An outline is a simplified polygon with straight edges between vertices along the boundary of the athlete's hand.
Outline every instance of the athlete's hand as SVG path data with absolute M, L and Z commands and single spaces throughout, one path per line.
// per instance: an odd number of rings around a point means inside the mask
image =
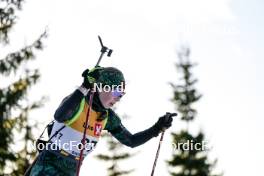
M 172 117 L 177 116 L 177 113 L 171 113 L 167 112 L 164 116 L 160 117 L 158 121 L 156 122 L 154 126 L 160 131 L 163 131 L 169 128 L 170 127 L 171 127 L 173 119 Z
M 89 89 L 91 86 L 88 80 L 88 77 L 89 69 L 85 69 L 87 70 L 84 70 L 82 74 L 83 80 L 82 86 L 86 88 L 87 89 Z

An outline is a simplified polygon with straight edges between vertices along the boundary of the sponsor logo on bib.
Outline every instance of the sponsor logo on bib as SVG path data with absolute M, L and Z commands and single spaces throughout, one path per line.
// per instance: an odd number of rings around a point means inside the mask
M 94 136 L 100 136 L 102 129 L 102 125 L 103 124 L 95 123 L 94 134 Z

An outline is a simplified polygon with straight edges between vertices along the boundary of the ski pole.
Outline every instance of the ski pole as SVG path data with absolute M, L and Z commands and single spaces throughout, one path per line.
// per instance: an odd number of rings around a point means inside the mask
M 101 61 L 101 60 L 103 56 L 106 52 L 108 53 L 107 56 L 110 57 L 113 51 L 112 49 L 109 49 L 103 45 L 102 41 L 100 36 L 98 36 L 98 38 L 102 48 L 101 49 L 101 54 L 98 60 L 98 62 L 97 62 L 95 67 L 98 66 Z
M 85 125 L 83 135 L 82 142 L 81 140 L 82 146 L 81 151 L 79 157 L 79 159 L 77 167 L 76 176 L 79 176 L 80 168 L 82 163 L 84 147 L 86 142 L 86 132 L 88 127 L 90 114 L 92 107 L 93 100 L 94 94 L 96 90 L 92 90 L 91 92 L 90 90 L 89 106 L 88 113 L 87 111 Z M 102 41 L 100 36 L 98 36 L 98 38 L 102 48 L 101 49 L 101 54 L 95 66 L 96 67 L 100 65 L 101 60 L 105 53 L 107 53 L 107 56 L 110 57 L 113 51 L 112 49 L 109 49 L 103 45 Z
M 79 176 L 80 169 L 82 162 L 83 153 L 86 140 L 86 133 L 88 125 L 89 119 L 90 114 L 93 100 L 94 92 L 94 91 L 89 92 L 92 94 L 90 94 L 89 103 L 89 108 L 86 116 L 86 120 L 84 129 L 82 141 L 81 140 L 82 146 L 80 154 L 78 163 L 76 176 Z
M 161 137 L 160 138 L 158 147 L 155 158 L 152 169 L 151 176 L 154 176 L 155 169 L 157 162 L 160 151 L 161 145 L 163 141 L 163 139 L 165 132 L 166 128 L 163 128 L 162 130 Z M 166 116 L 165 119 L 165 121 L 168 120 L 169 116 Z M 167 112 L 166 115 L 171 114 Z M 174 116 L 177 115 L 176 112 Z
M 154 163 L 152 169 L 151 176 L 154 176 L 154 173 L 156 165 L 160 150 L 162 141 L 163 141 L 163 139 L 165 131 L 163 131 L 161 135 L 158 147 L 155 158 Z

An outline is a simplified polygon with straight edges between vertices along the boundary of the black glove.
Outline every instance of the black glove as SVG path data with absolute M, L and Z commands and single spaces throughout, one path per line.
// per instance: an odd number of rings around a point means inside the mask
M 171 113 L 167 112 L 164 116 L 160 117 L 159 120 L 155 123 L 154 127 L 160 131 L 158 132 L 166 130 L 168 128 L 172 125 L 173 118 L 171 117 L 177 116 L 177 113 Z
M 83 86 L 88 89 L 93 88 L 93 82 L 94 84 L 99 77 L 100 75 L 100 70 L 104 69 L 102 68 L 104 67 L 97 66 L 96 67 L 91 70 L 91 71 L 88 69 L 84 70 L 82 74 L 82 76 L 84 79 L 82 85 Z M 88 75 L 90 79 L 91 77 L 91 79 L 89 82 Z
M 89 83 L 88 78 L 89 69 L 85 69 L 87 70 L 84 70 L 82 74 L 83 80 L 82 86 L 86 88 L 86 89 L 90 89 L 91 88 L 91 84 Z

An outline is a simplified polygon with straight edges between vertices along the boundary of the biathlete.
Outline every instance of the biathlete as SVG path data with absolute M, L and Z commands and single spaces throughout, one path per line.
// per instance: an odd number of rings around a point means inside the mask
M 111 109 L 122 97 L 125 93 L 125 80 L 121 71 L 113 67 L 96 67 L 89 71 L 88 69 L 84 71 L 82 75 L 84 78 L 83 84 L 71 94 L 64 99 L 56 111 L 54 115 L 55 120 L 52 128 L 50 136 L 52 136 L 49 141 L 50 147 L 40 152 L 40 153 L 30 172 L 29 176 L 61 176 L 75 176 L 77 171 L 81 148 L 84 147 L 83 154 L 83 158 L 93 151 L 101 135 L 102 130 L 106 130 L 120 142 L 125 145 L 131 147 L 136 147 L 143 144 L 152 138 L 158 136 L 160 132 L 170 127 L 173 121 L 172 117 L 176 115 L 176 113 L 167 113 L 163 116 L 159 118 L 155 124 L 146 130 L 133 134 L 128 131 L 123 125 L 118 115 Z M 85 134 L 85 146 L 81 146 L 82 142 L 87 113 L 90 106 L 92 106 L 89 115 L 89 119 L 86 133 Z M 88 104 L 92 89 L 94 91 L 92 104 Z M 98 86 L 102 86 L 104 88 L 99 90 Z M 51 144 L 56 145 L 55 150 Z M 106 86 L 108 90 L 104 90 Z M 109 91 L 109 87 L 112 89 Z

